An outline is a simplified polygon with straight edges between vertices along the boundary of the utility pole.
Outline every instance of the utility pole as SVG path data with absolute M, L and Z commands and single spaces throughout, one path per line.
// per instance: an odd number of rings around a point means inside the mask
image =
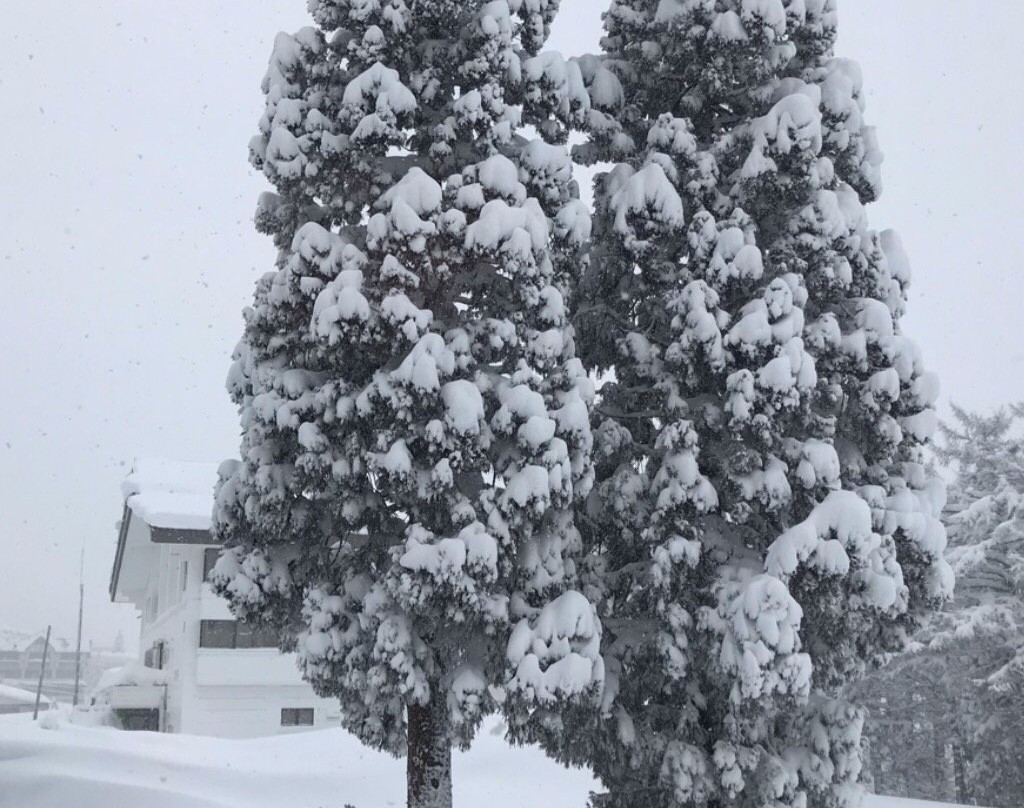
M 36 695 L 33 716 L 33 720 L 37 720 L 38 716 L 41 694 L 41 690 L 43 683 L 51 630 L 52 626 L 48 625 L 46 634 Z
M 84 545 L 81 552 L 80 569 L 80 593 L 75 664 L 75 680 L 72 706 L 77 706 L 78 702 L 81 661 L 82 626 L 83 620 L 84 598 Z

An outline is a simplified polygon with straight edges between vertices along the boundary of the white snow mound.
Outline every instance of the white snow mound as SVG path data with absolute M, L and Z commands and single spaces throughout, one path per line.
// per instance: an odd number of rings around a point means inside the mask
M 159 808 L 319 808 L 349 804 L 357 808 L 401 808 L 405 789 L 404 762 L 367 749 L 342 730 L 332 729 L 254 740 L 230 740 L 182 735 L 122 731 L 60 723 L 48 731 L 24 716 L 1 716 L 0 721 L 0 808 L 110 808 L 115 805 Z M 494 808 L 585 808 L 590 790 L 598 787 L 587 771 L 563 769 L 534 748 L 510 748 L 502 738 L 501 725 L 488 721 L 470 751 L 454 755 L 455 807 L 464 808 L 483 805 Z M 937 803 L 869 796 L 863 808 L 954 808 Z

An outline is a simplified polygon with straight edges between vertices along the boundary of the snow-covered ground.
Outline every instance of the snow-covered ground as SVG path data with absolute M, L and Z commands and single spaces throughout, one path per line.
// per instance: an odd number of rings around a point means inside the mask
M 325 730 L 264 739 L 239 741 L 150 733 L 132 733 L 60 723 L 51 718 L 42 722 L 46 729 L 28 716 L 0 717 L 0 808 L 279 808 L 285 804 L 291 808 L 402 808 L 405 791 L 403 762 L 363 748 L 355 739 L 339 730 Z M 468 752 L 454 757 L 456 808 L 583 808 L 594 782 L 587 772 L 566 770 L 550 762 L 537 749 L 510 749 L 493 723 Z M 941 808 L 939 804 L 869 796 L 863 808 Z

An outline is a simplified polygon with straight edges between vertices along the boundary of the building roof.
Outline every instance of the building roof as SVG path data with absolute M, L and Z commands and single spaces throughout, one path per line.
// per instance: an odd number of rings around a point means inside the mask
M 9 651 L 19 651 L 23 649 L 35 639 L 37 635 L 33 633 L 29 633 L 8 629 L 4 629 L 0 628 L 0 650 Z
M 210 530 L 213 505 L 213 492 L 217 477 L 217 464 L 200 462 L 174 461 L 150 458 L 137 460 L 133 470 L 120 486 L 127 507 L 152 527 L 186 530 Z
M 41 642 L 45 640 L 46 632 L 24 632 L 0 627 L 0 651 L 23 651 L 37 640 Z M 54 650 L 61 651 L 69 650 L 71 646 L 68 640 L 51 635 L 50 640 L 50 645 Z
M 124 512 L 119 527 L 118 543 L 111 574 L 110 593 L 112 600 L 116 600 L 126 563 L 129 568 L 127 588 L 132 590 L 151 563 L 147 549 L 162 543 L 213 544 L 210 532 L 218 465 L 211 463 L 149 459 L 137 460 L 131 473 L 120 485 L 124 503 Z

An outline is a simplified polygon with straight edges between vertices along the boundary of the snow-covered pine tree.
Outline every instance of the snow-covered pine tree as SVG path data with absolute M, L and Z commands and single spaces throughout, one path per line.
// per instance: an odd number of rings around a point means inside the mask
M 260 279 L 228 382 L 242 422 L 241 461 L 225 463 L 218 486 L 214 533 L 226 545 L 213 578 L 240 618 L 276 626 L 318 693 L 340 697 L 344 725 L 369 744 L 407 756 L 410 808 L 451 806 L 450 748 L 469 741 L 484 715 L 503 708 L 516 723 L 570 700 L 593 701 L 601 687 L 600 628 L 594 608 L 575 587 L 580 541 L 571 509 L 593 484 L 589 407 L 594 389 L 576 356 L 568 307 L 590 218 L 579 201 L 566 148 L 519 134 L 533 120 L 557 140 L 566 134 L 554 124 L 583 90 L 578 70 L 553 74 L 536 53 L 546 37 L 558 0 L 385 0 L 310 0 L 316 26 L 277 38 L 264 84 L 266 111 L 250 150 L 253 163 L 276 187 L 258 203 L 257 225 L 280 249 L 276 270 Z
M 956 598 L 947 608 L 933 614 L 918 634 L 911 649 L 857 687 L 859 693 L 883 696 L 917 724 L 931 723 L 937 736 L 956 746 L 958 801 L 1009 808 L 1024 802 L 1024 772 L 1021 765 L 1020 739 L 1024 730 L 1024 436 L 1020 435 L 1024 406 L 1016 405 L 986 415 L 953 406 L 954 422 L 942 427 L 944 442 L 936 452 L 954 473 L 946 519 L 950 540 L 947 556 L 957 575 Z M 910 762 L 899 757 L 891 765 L 913 783 Z
M 838 687 L 882 654 L 900 648 L 923 611 L 949 595 L 953 578 L 944 559 L 943 486 L 927 476 L 922 453 L 934 430 L 937 384 L 900 326 L 911 273 L 897 235 L 869 230 L 863 207 L 879 194 L 880 152 L 865 119 L 861 75 L 855 63 L 832 57 L 837 22 L 834 0 L 614 0 L 605 16 L 604 54 L 576 60 L 590 98 L 579 111 L 589 138 L 577 153 L 583 161 L 613 164 L 597 178 L 593 246 L 577 319 L 581 356 L 588 369 L 608 374 L 595 411 L 596 487 L 578 521 L 590 553 L 586 591 L 601 604 L 607 674 L 603 717 L 596 725 L 582 712 L 550 724 L 541 739 L 562 760 L 590 764 L 609 792 L 596 802 L 608 807 L 854 805 L 858 788 L 862 711 L 838 697 Z
M 1019 738 L 1024 718 L 1024 525 L 1024 437 L 1021 433 L 1024 405 L 1017 404 L 988 415 L 953 408 L 955 422 L 942 427 L 944 442 L 936 454 L 955 471 L 948 519 L 950 546 L 947 556 L 957 576 L 956 598 L 951 608 L 938 612 L 929 623 L 928 640 L 933 646 L 951 645 L 970 639 L 984 643 L 990 651 L 968 678 L 993 694 L 1016 702 L 1015 727 L 1001 729 L 997 726 L 1006 714 L 1002 708 L 976 718 L 993 730 Z M 1018 780 L 1017 801 L 1024 796 L 1024 773 L 1019 765 L 1002 766 L 1003 761 L 993 760 L 980 780 L 989 781 L 1003 768 L 1012 769 Z M 1014 748 L 1014 763 L 1019 763 L 1019 748 Z

